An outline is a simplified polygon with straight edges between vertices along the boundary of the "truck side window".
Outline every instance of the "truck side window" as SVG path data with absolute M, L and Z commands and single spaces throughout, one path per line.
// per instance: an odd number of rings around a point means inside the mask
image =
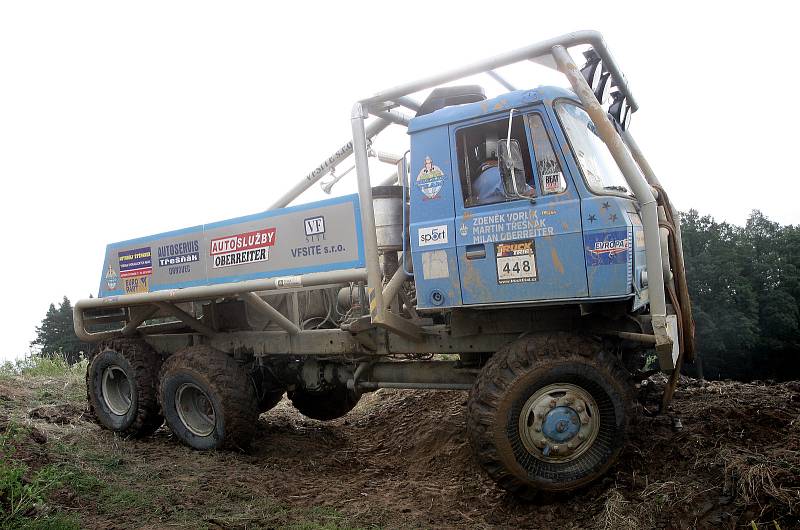
M 531 133 L 534 150 L 534 156 L 536 160 L 536 166 L 541 188 L 542 195 L 563 193 L 566 189 L 566 181 L 563 175 L 560 163 L 556 155 L 546 129 L 541 115 L 537 113 L 528 115 L 528 123 Z
M 465 207 L 504 202 L 509 200 L 503 192 L 503 185 L 498 166 L 498 141 L 507 138 L 508 130 L 508 118 L 459 129 L 456 134 L 456 151 Z M 533 174 L 528 143 L 522 116 L 515 115 L 512 122 L 511 137 L 519 142 L 523 155 L 525 174 L 531 187 Z

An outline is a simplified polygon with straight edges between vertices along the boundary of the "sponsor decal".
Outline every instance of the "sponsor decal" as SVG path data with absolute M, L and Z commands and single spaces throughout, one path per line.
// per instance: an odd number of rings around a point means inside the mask
M 468 233 L 468 228 L 466 224 L 462 222 L 462 223 L 460 227 L 459 232 L 462 237 L 466 237 Z
M 106 284 L 109 290 L 114 290 L 118 283 L 118 276 L 112 265 L 109 265 L 105 276 Z
M 556 173 L 548 174 L 543 175 L 544 189 L 545 193 L 559 193 L 561 190 L 561 173 L 560 172 Z
M 151 247 L 140 248 L 122 251 L 118 253 L 120 276 L 123 279 L 142 276 L 152 275 L 152 256 Z
M 472 227 L 472 244 L 498 243 L 503 241 L 524 240 L 545 236 L 554 236 L 554 227 L 547 225 L 547 219 L 539 217 L 537 210 L 524 210 L 490 214 L 473 218 Z
M 199 244 L 198 240 L 189 240 L 184 242 L 162 245 L 157 248 L 158 263 L 159 267 L 166 267 L 196 262 L 199 261 Z
M 276 228 L 266 228 L 255 231 L 212 239 L 210 246 L 210 252 L 213 268 L 233 266 L 269 261 L 269 248 L 275 245 L 276 233 Z
M 440 193 L 445 178 L 445 174 L 438 166 L 434 165 L 430 156 L 426 156 L 423 167 L 420 171 L 416 179 L 416 183 L 424 195 L 426 200 L 439 199 Z
M 325 220 L 324 216 L 313 217 L 304 219 L 304 230 L 307 242 L 323 240 L 325 239 Z
M 623 264 L 627 263 L 630 245 L 630 240 L 627 229 L 623 229 L 589 234 L 585 234 L 584 239 L 586 254 L 586 262 L 587 266 L 597 266 L 604 265 Z
M 322 245 L 316 244 L 318 245 L 312 245 L 292 248 L 291 251 L 292 257 L 296 258 L 314 256 L 339 253 L 346 251 L 346 247 L 341 244 Z
M 541 176 L 543 191 L 546 194 L 561 193 L 565 188 L 563 176 L 557 161 L 552 159 L 543 159 L 538 162 L 537 165 L 538 172 Z
M 418 232 L 418 242 L 419 246 L 425 246 L 443 244 L 448 243 L 448 234 L 447 225 L 439 225 L 437 226 L 420 228 Z
M 146 293 L 149 292 L 150 280 L 149 276 L 139 276 L 137 277 L 129 277 L 124 279 L 124 289 L 127 294 Z
M 526 241 L 521 241 L 495 244 L 496 261 L 498 284 L 506 284 L 532 282 L 538 281 L 538 277 L 535 259 L 535 247 L 533 239 Z
M 295 275 L 297 276 L 290 276 L 280 277 L 275 279 L 275 284 L 276 288 L 281 289 L 302 287 L 302 276 Z

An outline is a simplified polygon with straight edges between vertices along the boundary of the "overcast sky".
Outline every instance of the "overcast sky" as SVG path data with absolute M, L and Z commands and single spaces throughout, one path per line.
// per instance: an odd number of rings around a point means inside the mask
M 66 295 L 74 301 L 97 292 L 106 243 L 261 211 L 293 183 L 349 139 L 351 103 L 378 90 L 577 29 L 602 30 L 640 104 L 631 129 L 676 204 L 682 211 L 691 208 L 740 225 L 753 208 L 784 224 L 800 224 L 797 165 L 799 109 L 791 101 L 800 81 L 797 64 L 796 17 L 784 3 L 757 2 L 740 9 L 732 2 L 630 2 L 340 2 L 115 2 L 2 2 L 0 6 L 0 221 L 3 235 L 0 268 L 2 287 L 0 359 L 23 356 L 48 305 Z M 518 87 L 561 82 L 561 77 L 533 66 L 506 72 Z M 376 147 L 400 151 L 406 135 L 398 131 Z M 351 178 L 334 190 L 339 195 L 355 189 Z M 490 94 L 498 94 L 497 85 L 481 78 Z M 324 197 L 317 187 L 301 200 Z

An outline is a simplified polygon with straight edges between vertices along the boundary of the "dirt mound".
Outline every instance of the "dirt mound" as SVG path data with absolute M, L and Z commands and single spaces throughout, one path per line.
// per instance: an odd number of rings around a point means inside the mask
M 69 402 L 64 404 L 50 405 L 44 405 L 33 409 L 29 412 L 29 416 L 34 419 L 39 419 L 51 423 L 63 425 L 72 424 L 87 418 L 87 411 L 85 407 L 79 407 Z
M 646 527 L 731 527 L 758 522 L 778 521 L 784 529 L 800 523 L 800 382 L 775 385 L 683 380 L 669 414 L 655 417 L 636 416 L 621 461 L 601 482 L 570 496 L 543 496 L 533 503 L 523 504 L 495 487 L 475 464 L 465 433 L 466 394 L 441 392 L 382 391 L 367 396 L 347 420 L 330 426 L 296 417 L 287 407 L 263 417 L 265 436 L 276 437 L 275 426 L 283 424 L 282 436 L 294 432 L 289 451 L 301 459 L 315 460 L 315 451 L 327 449 L 316 465 L 316 477 L 299 488 L 307 500 L 340 508 L 347 506 L 356 513 L 366 513 L 377 505 L 392 514 L 391 521 L 414 521 L 424 526 L 464 526 L 641 528 Z M 656 394 L 663 388 L 664 379 L 652 383 L 643 391 Z M 674 418 L 679 418 L 683 428 L 674 429 Z M 333 489 L 327 479 L 337 484 Z
M 32 465 L 48 462 L 47 447 L 74 447 L 57 458 L 85 467 L 108 483 L 105 489 L 59 504 L 65 510 L 78 510 L 82 528 L 180 527 L 279 528 L 303 523 L 309 517 L 321 527 L 378 526 L 392 528 L 720 528 L 750 527 L 753 520 L 761 528 L 800 528 L 800 383 L 752 384 L 682 380 L 668 416 L 637 415 L 620 461 L 600 482 L 570 495 L 544 496 L 525 504 L 496 487 L 475 463 L 465 433 L 467 393 L 383 390 L 364 396 L 356 408 L 344 418 L 325 423 L 302 417 L 286 399 L 259 419 L 258 436 L 249 452 L 196 452 L 181 445 L 165 427 L 148 439 L 126 441 L 82 418 L 82 403 L 37 408 L 29 421 L 48 435 L 46 445 L 29 438 L 26 451 Z M 663 377 L 642 389 L 644 395 L 656 396 L 664 383 Z M 675 430 L 674 419 L 680 418 L 683 428 Z M 112 499 L 121 503 L 118 507 L 107 505 Z

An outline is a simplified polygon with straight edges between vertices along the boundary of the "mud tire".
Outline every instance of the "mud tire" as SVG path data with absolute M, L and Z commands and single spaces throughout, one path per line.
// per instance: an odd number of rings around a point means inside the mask
M 523 498 L 532 498 L 538 491 L 563 492 L 581 488 L 603 475 L 617 460 L 623 445 L 633 398 L 628 374 L 618 359 L 604 348 L 602 341 L 573 334 L 558 334 L 529 336 L 512 343 L 494 355 L 486 364 L 470 393 L 468 405 L 468 434 L 478 462 L 501 487 Z M 573 460 L 564 462 L 547 462 L 536 457 L 526 449 L 520 439 L 519 419 L 523 405 L 537 390 L 554 383 L 571 383 L 590 392 L 599 409 L 599 432 L 589 449 Z
M 173 433 L 181 442 L 197 450 L 222 449 L 242 450 L 247 448 L 255 435 L 258 412 L 255 389 L 245 369 L 230 356 L 219 350 L 206 346 L 193 346 L 175 353 L 164 362 L 160 375 L 159 398 L 165 419 Z M 190 430 L 178 412 L 176 401 L 179 390 L 187 384 L 203 394 L 213 409 L 210 432 L 200 435 Z
M 125 437 L 143 437 L 151 434 L 163 424 L 163 417 L 160 412 L 157 396 L 158 375 L 161 364 L 161 357 L 145 342 L 139 339 L 116 339 L 100 344 L 90 359 L 85 376 L 89 410 L 100 425 Z M 103 393 L 103 375 L 109 368 L 118 374 L 125 373 L 129 390 L 130 406 L 125 414 L 118 414 L 111 410 Z
M 343 417 L 354 408 L 360 399 L 361 394 L 340 385 L 332 389 L 321 392 L 313 392 L 298 390 L 288 392 L 288 396 L 295 408 L 306 417 L 322 421 L 327 421 Z

